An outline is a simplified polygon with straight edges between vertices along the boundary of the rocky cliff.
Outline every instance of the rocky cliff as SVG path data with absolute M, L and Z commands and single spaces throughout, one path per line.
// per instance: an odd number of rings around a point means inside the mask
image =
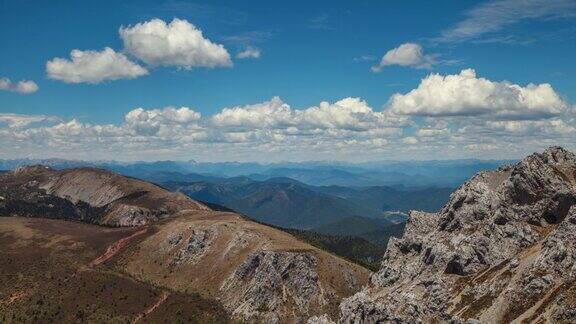
M 576 155 L 559 147 L 552 147 L 540 154 L 533 154 L 515 165 L 480 173 L 467 182 L 453 193 L 448 204 L 437 214 L 411 212 L 403 239 L 390 239 L 380 270 L 372 276 L 370 284 L 361 291 L 343 302 L 340 307 L 341 323 L 410 322 L 429 322 L 440 321 L 496 323 L 544 321 L 574 323 L 576 319 L 576 186 Z

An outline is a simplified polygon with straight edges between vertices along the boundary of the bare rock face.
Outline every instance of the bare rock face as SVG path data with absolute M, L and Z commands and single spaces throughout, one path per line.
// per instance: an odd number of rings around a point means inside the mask
M 341 304 L 341 323 L 371 323 L 381 321 L 412 322 L 479 320 L 488 323 L 518 320 L 535 321 L 541 319 L 569 322 L 576 320 L 576 287 L 574 283 L 576 272 L 576 155 L 559 147 L 552 147 L 540 154 L 533 154 L 515 165 L 478 174 L 453 193 L 448 204 L 437 215 L 412 211 L 402 239 L 391 239 L 380 270 L 372 276 L 370 285 Z
M 224 300 L 224 304 L 235 310 L 236 316 L 248 319 L 261 312 L 265 313 L 264 316 L 272 320 L 275 314 L 285 313 L 287 305 L 294 304 L 299 309 L 306 311 L 310 303 L 322 304 L 327 303 L 319 291 L 319 279 L 315 267 L 317 260 L 313 254 L 306 252 L 274 251 L 258 251 L 250 254 L 228 279 L 223 284 L 221 290 L 231 298 Z

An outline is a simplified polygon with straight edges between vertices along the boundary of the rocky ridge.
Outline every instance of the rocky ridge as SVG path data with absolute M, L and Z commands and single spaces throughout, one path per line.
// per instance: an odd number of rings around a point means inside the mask
M 43 166 L 20 167 L 12 172 L 0 174 L 0 196 L 4 196 L 11 203 L 7 206 L 0 206 L 0 212 L 7 214 L 15 214 L 23 216 L 35 216 L 46 217 L 53 214 L 54 218 L 75 219 L 96 224 L 114 226 L 135 226 L 144 225 L 186 210 L 208 210 L 209 208 L 189 198 L 183 194 L 169 192 L 153 184 L 131 178 L 127 178 L 111 172 L 93 168 L 68 169 L 59 171 Z
M 453 193 L 448 204 L 437 214 L 411 212 L 403 238 L 390 240 L 380 270 L 372 275 L 370 284 L 360 292 L 342 302 L 340 309 L 340 323 L 408 322 L 413 323 L 439 321 L 492 323 L 553 321 L 554 322 L 576 322 L 576 155 L 559 147 L 551 147 L 542 153 L 529 156 L 517 164 L 478 174 Z

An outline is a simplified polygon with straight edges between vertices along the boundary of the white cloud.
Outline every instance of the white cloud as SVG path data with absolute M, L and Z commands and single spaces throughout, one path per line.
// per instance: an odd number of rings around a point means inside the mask
M 201 114 L 187 107 L 176 108 L 172 107 L 168 107 L 163 109 L 158 109 L 146 110 L 142 108 L 137 108 L 127 113 L 125 117 L 125 122 L 128 127 L 134 130 L 139 134 L 150 135 L 163 134 L 177 130 L 177 128 L 184 126 L 194 125 L 201 119 Z
M 215 125 L 220 126 L 246 127 L 257 128 L 255 127 L 270 128 L 287 127 L 293 125 L 294 113 L 288 104 L 284 103 L 279 97 L 273 97 L 270 101 L 241 107 L 224 108 L 220 113 L 212 116 L 212 120 Z
M 374 111 L 367 102 L 359 98 L 346 98 L 333 102 L 322 102 L 315 106 L 296 110 L 276 96 L 268 101 L 249 105 L 224 108 L 214 115 L 204 116 L 189 107 L 169 107 L 157 109 L 136 108 L 127 112 L 123 120 L 116 124 L 89 124 L 76 119 L 66 120 L 39 115 L 0 114 L 0 147 L 13 157 L 30 156 L 45 157 L 47 146 L 54 157 L 93 159 L 152 159 L 258 160 L 265 161 L 277 160 L 398 159 L 407 158 L 434 159 L 479 157 L 488 158 L 516 157 L 553 144 L 576 148 L 576 110 L 565 108 L 548 118 L 541 114 L 529 114 L 530 118 L 541 115 L 540 119 L 526 119 L 526 114 L 507 114 L 506 120 L 498 112 L 510 110 L 490 109 L 488 114 L 436 114 L 425 117 L 398 114 L 388 107 L 381 111 Z M 460 101 L 462 90 L 470 97 L 470 89 L 484 93 L 488 88 L 491 96 L 509 92 L 498 87 L 520 87 L 511 84 L 486 80 L 482 83 L 468 70 L 465 77 L 448 91 L 442 87 L 428 89 L 447 102 Z M 521 93 L 523 100 L 545 103 L 551 100 L 535 100 L 532 94 Z M 495 102 L 515 102 L 516 99 Z M 461 73 L 451 77 L 461 77 Z
M 10 128 L 19 128 L 27 126 L 31 124 L 36 123 L 47 121 L 58 121 L 59 119 L 55 117 L 42 115 L 28 115 L 8 113 L 0 113 L 0 123 L 5 123 Z
M 242 59 L 253 58 L 258 59 L 256 58 L 260 58 L 261 54 L 260 50 L 256 48 L 249 46 L 247 48 L 237 54 L 237 58 Z
M 417 130 L 415 134 L 416 134 L 417 137 L 435 137 L 450 134 L 450 130 L 446 128 L 442 129 L 426 128 L 422 128 Z
M 497 130 L 515 134 L 532 134 L 544 132 L 550 134 L 574 134 L 576 130 L 573 126 L 567 124 L 564 120 L 555 118 L 556 119 L 542 120 L 501 121 L 486 121 L 486 127 L 493 130 Z
M 106 47 L 101 52 L 91 50 L 83 51 L 75 49 L 70 52 L 71 59 L 55 58 L 47 62 L 46 69 L 49 78 L 62 81 L 68 83 L 90 83 L 95 84 L 106 80 L 129 79 L 133 79 L 148 74 L 147 70 L 135 63 L 130 61 L 124 54 L 115 52 L 112 48 Z
M 377 127 L 400 127 L 408 125 L 408 120 L 400 116 L 392 116 L 382 112 L 374 112 L 365 101 L 358 98 L 346 98 L 332 104 L 328 102 L 321 102 L 319 105 L 301 110 L 295 110 L 285 103 L 278 97 L 274 97 L 269 101 L 258 104 L 241 107 L 225 108 L 219 113 L 212 117 L 213 123 L 220 126 L 263 128 L 283 128 L 296 127 L 300 129 L 331 129 L 354 130 L 366 130 Z
M 506 27 L 528 19 L 537 20 L 551 20 L 576 16 L 576 2 L 572 0 L 501 0 L 497 1 L 487 1 L 475 7 L 466 13 L 466 18 L 462 21 L 456 24 L 453 28 L 443 31 L 437 40 L 443 42 L 460 42 L 478 38 L 486 34 L 500 31 Z
M 402 143 L 409 145 L 414 145 L 418 143 L 419 142 L 417 138 L 415 137 L 410 136 L 402 139 Z
M 435 63 L 433 56 L 424 54 L 421 45 L 413 43 L 404 43 L 398 47 L 390 50 L 383 56 L 379 64 L 375 65 L 370 69 L 374 72 L 381 72 L 384 67 L 394 65 L 417 68 L 420 69 L 424 68 L 427 69 L 431 68 Z
M 388 105 L 392 112 L 405 115 L 436 116 L 470 116 L 487 115 L 505 119 L 533 119 L 546 118 L 560 114 L 565 111 L 568 106 L 553 89 L 551 85 L 546 83 L 537 85 L 529 84 L 525 87 L 507 82 L 499 82 L 477 77 L 475 71 L 471 69 L 464 69 L 459 74 L 442 76 L 438 74 L 431 74 L 422 80 L 419 86 L 406 94 L 396 94 L 391 97 Z
M 39 89 L 37 85 L 34 81 L 26 80 L 19 81 L 14 83 L 8 78 L 0 78 L 0 90 L 3 90 L 12 92 L 16 92 L 22 94 L 30 94 L 35 92 Z
M 230 55 L 223 45 L 216 44 L 205 38 L 202 31 L 187 21 L 175 18 L 168 24 L 162 20 L 156 19 L 119 29 L 119 34 L 123 41 L 125 50 L 139 59 L 152 66 L 175 66 L 190 69 L 196 67 L 206 67 L 211 68 L 232 66 Z
M 354 57 L 353 60 L 355 62 L 364 62 L 375 61 L 376 59 L 376 57 L 371 55 L 359 55 L 361 56 Z

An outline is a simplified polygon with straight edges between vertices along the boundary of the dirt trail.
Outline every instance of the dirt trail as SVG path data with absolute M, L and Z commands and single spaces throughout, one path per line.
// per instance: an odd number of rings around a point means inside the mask
M 168 297 L 169 297 L 170 293 L 166 291 L 163 291 L 162 294 L 155 304 L 154 304 L 143 312 L 143 313 L 138 314 L 136 318 L 132 321 L 132 324 L 134 324 L 138 322 L 144 317 L 150 314 L 157 308 L 165 302 Z
M 104 253 L 90 263 L 88 267 L 94 267 L 98 266 L 112 258 L 114 256 L 125 246 L 134 238 L 143 234 L 147 232 L 147 228 L 143 228 L 129 236 L 121 239 L 110 245 Z

